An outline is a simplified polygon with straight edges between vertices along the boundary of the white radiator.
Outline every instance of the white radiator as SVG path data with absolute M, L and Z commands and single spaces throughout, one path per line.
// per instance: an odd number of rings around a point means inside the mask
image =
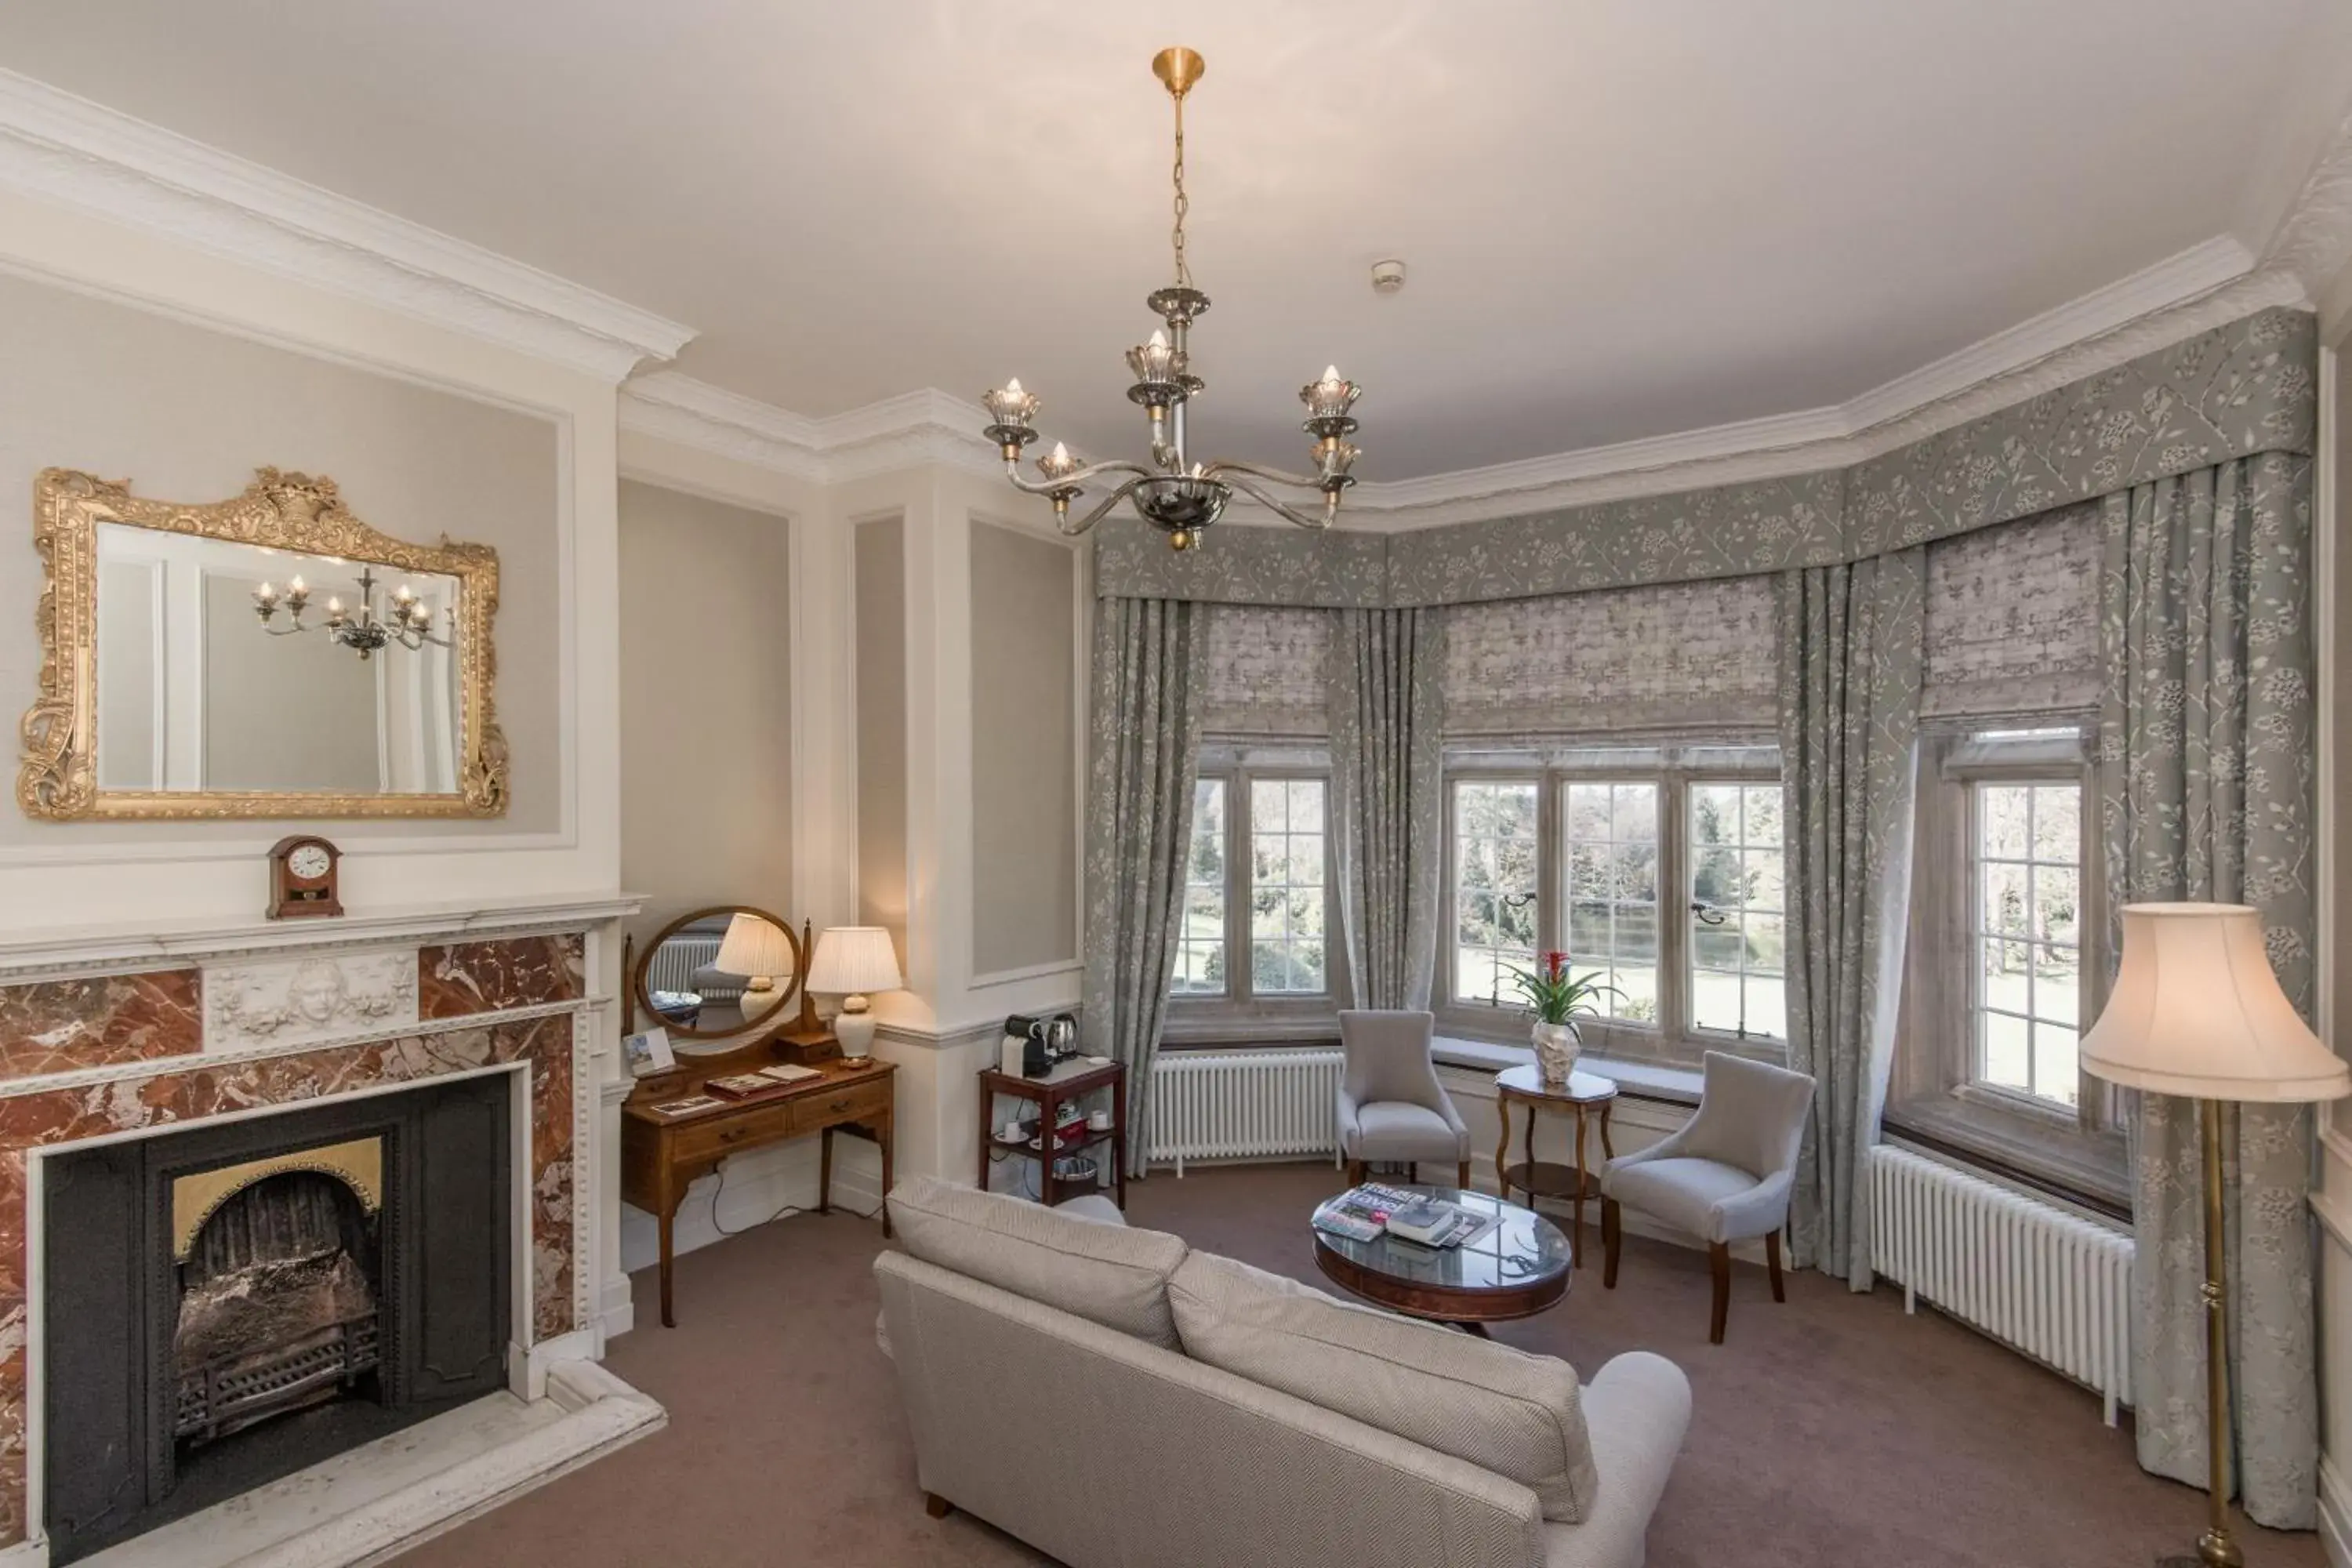
M 648 966 L 651 989 L 674 992 L 696 991 L 695 977 L 697 972 L 715 960 L 722 940 L 719 935 L 677 935 L 661 944 L 651 955 Z
M 1871 1152 L 1872 1260 L 1876 1273 L 1905 1287 L 1906 1312 L 1922 1300 L 2101 1394 L 2107 1425 L 2115 1426 L 2118 1405 L 2131 1404 L 2129 1328 L 2134 1244 L 2130 1236 L 1906 1150 L 1881 1143 Z
M 1150 1103 L 1150 1155 L 1155 1162 L 1172 1162 L 1181 1178 L 1186 1160 L 1337 1153 L 1336 1099 L 1344 1059 L 1338 1049 L 1229 1052 L 1160 1052 L 1154 1060 Z

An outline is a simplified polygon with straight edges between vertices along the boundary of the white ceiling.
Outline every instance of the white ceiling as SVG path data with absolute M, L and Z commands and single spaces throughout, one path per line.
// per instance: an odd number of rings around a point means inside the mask
M 0 7 L 0 65 L 697 326 L 677 370 L 798 413 L 822 416 L 927 385 L 971 397 L 1013 373 L 1045 397 L 1046 431 L 1095 456 L 1140 445 L 1119 352 L 1152 327 L 1141 296 L 1167 279 L 1168 105 L 1147 63 L 1169 41 L 1200 48 L 1210 67 L 1190 106 L 1191 257 L 1214 307 L 1194 336 L 1202 451 L 1297 463 L 1296 388 L 1330 360 L 1365 384 L 1362 476 L 1386 481 L 1832 405 L 2218 237 L 2259 253 L 2352 90 L 2352 7 L 2333 0 L 1359 0 L 1346 6 L 1196 0 L 1181 9 L 1048 0 L 10 0 Z M 1402 295 L 1373 297 L 1368 264 L 1394 254 L 1412 268 Z

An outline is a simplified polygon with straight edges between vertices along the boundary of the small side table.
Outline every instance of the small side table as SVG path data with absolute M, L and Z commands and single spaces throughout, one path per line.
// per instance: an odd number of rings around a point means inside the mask
M 1124 1065 L 1115 1061 L 1098 1065 L 1078 1058 L 1060 1064 L 1045 1078 L 1032 1079 L 990 1068 L 980 1071 L 980 1147 L 977 1184 L 982 1192 L 989 1190 L 989 1168 L 992 1156 L 1036 1160 L 1039 1171 L 1039 1196 L 1045 1207 L 1098 1187 L 1095 1177 L 1062 1177 L 1054 1173 L 1057 1160 L 1091 1150 L 1107 1151 L 1113 1163 L 1116 1202 L 1124 1210 L 1126 1194 L 1126 1076 Z M 1108 1089 L 1111 1126 L 1102 1131 L 1090 1129 L 1072 1142 L 1056 1146 L 1053 1135 L 1061 1105 Z M 996 1134 L 995 1105 L 998 1095 L 1035 1101 L 1042 1149 L 1033 1150 L 1024 1144 L 1007 1144 Z
M 1587 1198 L 1601 1197 L 1599 1179 L 1586 1169 L 1587 1113 L 1597 1109 L 1604 1160 L 1613 1157 L 1610 1117 L 1618 1089 L 1614 1080 L 1597 1074 L 1573 1070 L 1565 1085 L 1547 1084 L 1535 1065 L 1508 1068 L 1496 1077 L 1496 1100 L 1501 1127 L 1495 1161 L 1500 1194 L 1507 1201 L 1514 1186 L 1527 1193 L 1531 1200 L 1543 1197 L 1570 1200 L 1575 1222 L 1570 1231 L 1571 1260 L 1580 1268 L 1583 1205 Z M 1533 1159 L 1533 1131 L 1538 1109 L 1572 1114 L 1575 1123 L 1575 1162 L 1571 1166 Z M 1523 1141 L 1527 1158 L 1516 1164 L 1508 1162 L 1511 1130 L 1510 1107 L 1515 1100 L 1527 1106 Z

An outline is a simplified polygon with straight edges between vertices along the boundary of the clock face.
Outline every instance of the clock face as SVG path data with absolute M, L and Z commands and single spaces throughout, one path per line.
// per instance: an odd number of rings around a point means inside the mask
M 331 865 L 330 856 L 324 847 L 315 843 L 305 843 L 290 852 L 287 863 L 289 870 L 296 877 L 308 880 L 317 880 L 326 876 Z

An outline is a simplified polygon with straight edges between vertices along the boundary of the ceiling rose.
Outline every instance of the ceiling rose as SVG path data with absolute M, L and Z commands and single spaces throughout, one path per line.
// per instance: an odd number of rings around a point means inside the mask
M 1118 459 L 1087 466 L 1059 443 L 1035 463 L 1042 480 L 1028 480 L 1019 472 L 1022 451 L 1038 435 L 1034 423 L 1042 403 L 1015 379 L 983 397 L 992 421 L 982 433 L 999 446 L 1010 481 L 1020 490 L 1050 498 L 1064 534 L 1083 534 L 1125 499 L 1143 520 L 1167 533 L 1174 550 L 1193 549 L 1238 489 L 1298 526 L 1322 531 L 1334 521 L 1359 449 L 1345 438 L 1359 427 L 1349 411 L 1362 390 L 1331 367 L 1299 392 L 1309 415 L 1301 428 L 1313 437 L 1314 474 L 1299 475 L 1236 460 L 1193 462 L 1187 445 L 1187 405 L 1205 386 L 1191 371 L 1188 331 L 1209 308 L 1209 297 L 1193 287 L 1185 255 L 1184 100 L 1206 70 L 1201 55 L 1173 47 L 1155 56 L 1151 68 L 1174 102 L 1173 216 L 1174 283 L 1147 296 L 1147 305 L 1166 325 L 1126 354 L 1136 381 L 1127 395 L 1144 409 L 1150 421 L 1150 466 Z M 1069 509 L 1087 481 L 1108 474 L 1129 475 L 1086 515 L 1073 521 Z M 1322 507 L 1302 510 L 1269 493 L 1266 485 L 1321 492 Z

